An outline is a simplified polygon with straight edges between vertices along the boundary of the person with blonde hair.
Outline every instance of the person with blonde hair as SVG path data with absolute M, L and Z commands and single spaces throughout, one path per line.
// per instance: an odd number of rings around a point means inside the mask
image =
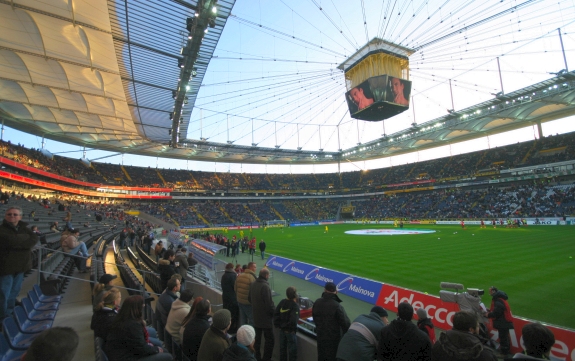
M 101 303 L 104 293 L 109 290 L 113 288 L 112 281 L 117 278 L 117 275 L 108 274 L 104 274 L 99 278 L 99 283 L 94 286 L 92 294 L 93 298 L 93 308 L 95 312 L 97 308 L 100 303 Z
M 115 318 L 116 318 L 121 301 L 121 294 L 119 289 L 113 287 L 108 290 L 102 291 L 101 300 L 96 306 L 92 318 L 90 327 L 94 332 L 94 337 L 100 337 L 104 340 L 106 340 L 108 332 Z

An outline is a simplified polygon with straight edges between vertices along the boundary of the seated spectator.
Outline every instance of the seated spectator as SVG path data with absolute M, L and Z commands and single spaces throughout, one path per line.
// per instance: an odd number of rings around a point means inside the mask
M 178 297 L 178 293 L 180 289 L 180 282 L 178 278 L 174 277 L 167 282 L 167 286 L 163 293 L 161 294 L 156 303 L 156 314 L 157 318 L 161 325 L 157 328 L 159 332 L 163 332 L 164 328 L 167 323 L 167 319 L 171 309 L 173 303 Z
M 172 338 L 176 343 L 181 344 L 180 335 L 180 330 L 182 323 L 183 319 L 188 315 L 191 308 L 191 304 L 193 301 L 193 294 L 192 290 L 183 290 L 181 293 L 179 298 L 172 303 L 171 309 L 168 316 L 166 325 L 165 330 L 172 335 Z
M 555 338 L 552 332 L 546 327 L 538 323 L 530 323 L 523 327 L 522 332 L 525 349 L 523 353 L 516 353 L 513 358 L 513 360 L 550 360 L 550 351 L 555 342 Z
M 214 313 L 212 320 L 212 324 L 210 327 L 205 333 L 203 337 L 199 348 L 197 357 L 198 361 L 216 361 L 221 360 L 224 352 L 230 345 L 229 338 L 227 332 L 231 324 L 231 313 L 225 309 L 221 309 Z
M 476 317 L 473 313 L 461 311 L 456 313 L 453 318 L 453 329 L 440 334 L 439 340 L 432 346 L 432 361 L 496 361 L 497 358 L 491 350 L 483 346 L 478 336 L 479 328 L 479 323 Z
M 177 273 L 174 261 L 175 259 L 175 252 L 172 250 L 165 251 L 162 259 L 158 263 L 158 273 L 160 274 L 160 278 L 162 283 L 162 288 L 165 289 L 168 281 L 173 275 Z
M 76 331 L 69 327 L 53 327 L 42 332 L 36 337 L 24 355 L 21 360 L 26 361 L 71 361 L 74 357 L 79 344 L 79 337 Z
M 242 325 L 238 330 L 236 336 L 236 342 L 232 344 L 229 348 L 225 350 L 221 361 L 255 361 L 256 359 L 254 355 L 255 331 L 253 327 L 249 325 Z
M 100 301 L 97 305 L 92 316 L 90 328 L 94 331 L 94 336 L 106 340 L 110 328 L 118 313 L 121 301 L 121 294 L 118 288 L 111 288 L 111 289 L 103 291 Z
M 163 348 L 157 346 L 153 346 L 150 342 L 143 317 L 144 298 L 139 295 L 134 295 L 127 298 L 124 302 L 118 314 L 115 318 L 109 331 L 104 349 L 109 361 L 126 361 L 130 360 L 153 361 L 166 361 L 173 360 L 172 355 L 164 352 Z
M 84 242 L 77 239 L 80 235 L 80 231 L 78 229 L 74 230 L 74 229 L 70 231 L 70 233 L 62 242 L 62 250 L 70 255 L 75 255 L 79 253 L 84 257 L 88 257 L 90 256 L 88 252 L 87 248 Z
M 93 298 L 93 306 L 94 312 L 98 308 L 102 300 L 103 294 L 113 288 L 112 281 L 117 278 L 117 275 L 108 274 L 104 274 L 99 278 L 99 283 L 94 286 L 92 294 Z
M 37 226 L 33 226 L 29 229 L 31 229 L 31 231 L 37 235 L 39 240 L 42 245 L 44 245 L 48 242 L 46 242 L 46 237 L 43 233 L 39 231 Z
M 210 326 L 210 320 L 211 306 L 209 300 L 205 300 L 201 297 L 197 297 L 188 315 L 183 319 L 181 328 L 180 329 L 180 336 L 183 354 L 192 361 L 198 361 L 198 352 L 203 336 Z
M 61 231 L 60 229 L 57 221 L 53 222 L 50 226 L 50 231 L 52 231 L 58 233 Z

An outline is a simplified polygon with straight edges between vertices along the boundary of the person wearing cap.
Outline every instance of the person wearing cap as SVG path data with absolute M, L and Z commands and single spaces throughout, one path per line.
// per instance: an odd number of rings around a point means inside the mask
M 257 360 L 271 361 L 275 340 L 273 330 L 273 319 L 275 307 L 270 286 L 268 280 L 270 276 L 270 272 L 267 268 L 263 268 L 259 273 L 257 280 L 250 285 L 250 289 L 248 297 L 248 301 L 251 303 L 255 330 L 256 334 L 255 343 L 255 354 Z M 265 338 L 264 352 L 262 357 L 260 354 L 260 347 L 263 335 Z
M 332 282 L 326 282 L 322 297 L 316 300 L 312 309 L 312 314 L 313 320 L 316 326 L 318 361 L 335 361 L 338 348 L 341 338 L 348 330 L 350 326 L 350 321 L 344 309 L 340 304 L 342 301 L 337 295 L 337 290 L 336 285 Z
M 189 266 L 188 259 L 186 255 L 187 250 L 183 245 L 178 245 L 175 255 L 174 263 L 175 263 L 176 270 L 182 277 L 181 289 L 184 290 L 185 288 L 185 281 L 187 277 L 187 271 Z
M 193 302 L 193 298 L 194 294 L 192 290 L 183 290 L 180 294 L 179 298 L 173 302 L 171 308 L 169 312 L 165 329 L 172 337 L 172 338 L 176 343 L 181 344 L 180 335 L 180 328 L 182 324 L 183 319 L 187 316 L 191 308 L 191 303 Z
M 389 323 L 388 318 L 388 314 L 386 310 L 379 306 L 375 306 L 371 309 L 369 314 L 364 314 L 357 317 L 351 324 L 349 329 L 342 338 L 339 344 L 336 357 L 338 361 L 372 361 L 376 358 L 377 346 L 381 337 L 381 330 Z
M 513 318 L 510 307 L 508 303 L 508 297 L 506 293 L 492 286 L 489 290 L 489 292 L 492 297 L 492 302 L 489 311 L 484 313 L 485 317 L 493 319 L 493 327 L 498 330 L 500 345 L 499 351 L 504 356 L 508 356 L 510 352 L 510 348 L 511 344 L 510 339 L 510 329 L 514 329 L 513 322 Z
M 492 350 L 484 346 L 478 336 L 479 330 L 479 323 L 475 314 L 470 312 L 461 311 L 454 314 L 453 321 L 453 329 L 440 334 L 439 340 L 432 346 L 432 361 L 496 361 L 497 358 Z
M 229 348 L 225 350 L 223 356 L 222 361 L 256 361 L 257 359 L 254 355 L 255 331 L 253 327 L 249 325 L 244 325 L 238 329 L 236 336 L 236 341 Z
M 117 275 L 105 274 L 100 277 L 98 284 L 94 286 L 93 291 L 93 310 L 95 311 L 98 306 L 102 300 L 103 294 L 113 288 L 112 281 L 117 278 Z
M 377 360 L 410 361 L 416 360 L 421 361 L 431 361 L 431 343 L 429 337 L 424 333 L 411 321 L 414 313 L 413 307 L 408 302 L 401 302 L 398 306 L 397 318 L 381 330 L 381 339 L 379 343 L 377 355 Z
M 205 333 L 202 339 L 198 353 L 197 360 L 202 361 L 221 361 L 224 352 L 231 344 L 227 332 L 231 324 L 231 313 L 225 309 L 221 309 L 214 313 L 212 317 L 212 324 L 208 330 Z
M 416 313 L 418 317 L 417 327 L 428 335 L 432 344 L 433 345 L 436 341 L 436 337 L 435 333 L 434 326 L 431 319 L 429 318 L 425 309 L 423 308 L 418 308 L 416 312 Z
M 274 313 L 274 326 L 279 329 L 280 345 L 280 361 L 288 361 L 288 355 L 289 357 L 289 361 L 297 361 L 297 338 L 296 333 L 299 320 L 299 312 L 300 308 L 297 302 L 298 300 L 298 296 L 296 288 L 291 286 L 286 289 L 286 298 L 280 301 Z
M 519 360 L 523 361 L 534 360 L 550 360 L 550 352 L 552 347 L 555 343 L 555 338 L 553 333 L 546 327 L 539 323 L 531 323 L 524 326 L 522 330 L 522 336 L 525 349 L 523 353 L 516 353 L 513 358 L 513 360 Z

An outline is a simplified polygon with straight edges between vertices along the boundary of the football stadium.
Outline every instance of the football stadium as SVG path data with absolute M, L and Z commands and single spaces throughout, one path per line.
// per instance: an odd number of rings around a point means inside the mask
M 575 315 L 570 306 L 575 295 L 575 70 L 575 3 L 560 1 L 377 1 L 123 0 L 0 0 L 0 206 L 5 216 L 0 231 L 0 360 L 182 360 L 393 360 L 491 360 L 519 358 L 575 361 Z

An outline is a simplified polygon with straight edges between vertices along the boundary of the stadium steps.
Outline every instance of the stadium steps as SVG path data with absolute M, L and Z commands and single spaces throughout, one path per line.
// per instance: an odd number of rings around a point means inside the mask
M 241 173 L 242 176 L 247 186 L 251 188 L 251 184 L 245 173 Z M 267 179 L 267 174 L 266 177 Z
M 285 220 L 285 218 L 281 215 L 283 214 L 279 213 L 270 203 L 270 209 L 277 215 L 280 220 Z
M 199 219 L 203 222 L 204 222 L 204 224 L 208 225 L 210 224 L 202 215 L 196 208 L 197 207 L 192 206 L 191 208 Z
M 268 174 L 266 174 L 265 177 L 268 182 L 273 189 L 274 185 L 271 179 L 270 179 Z
M 196 188 L 201 188 L 200 185 L 193 175 L 193 174 L 190 170 L 189 174 L 190 172 L 191 179 L 193 182 Z
M 167 183 L 164 178 L 161 174 L 159 170 L 160 169 L 156 169 L 156 172 L 159 178 L 162 182 L 164 186 L 167 186 Z
M 225 217 L 229 219 L 232 223 L 236 223 L 235 222 L 223 207 L 220 204 L 219 209 Z
M 125 175 L 127 179 L 131 182 L 132 182 L 132 179 L 123 165 L 120 166 L 122 171 Z
M 254 219 L 258 222 L 262 222 L 261 221 L 257 215 L 249 208 L 248 204 L 244 204 L 244 207 L 248 213 L 252 215 Z
M 529 158 L 532 152 L 536 149 L 539 142 L 538 140 L 535 140 L 530 148 L 522 159 L 520 164 L 524 164 Z
M 90 165 L 90 167 L 94 170 L 96 174 L 103 178 L 107 183 L 108 181 L 108 179 L 100 172 L 95 168 L 94 163 L 91 162 Z
M 223 186 L 224 184 L 223 182 L 216 172 L 214 172 L 214 177 L 218 182 L 218 184 Z
M 477 170 L 479 168 L 487 154 L 487 151 L 483 151 L 481 156 L 475 165 L 474 169 Z
M 404 178 L 407 180 L 409 180 L 412 173 L 416 170 L 418 163 L 415 163 L 414 165 L 405 176 Z

